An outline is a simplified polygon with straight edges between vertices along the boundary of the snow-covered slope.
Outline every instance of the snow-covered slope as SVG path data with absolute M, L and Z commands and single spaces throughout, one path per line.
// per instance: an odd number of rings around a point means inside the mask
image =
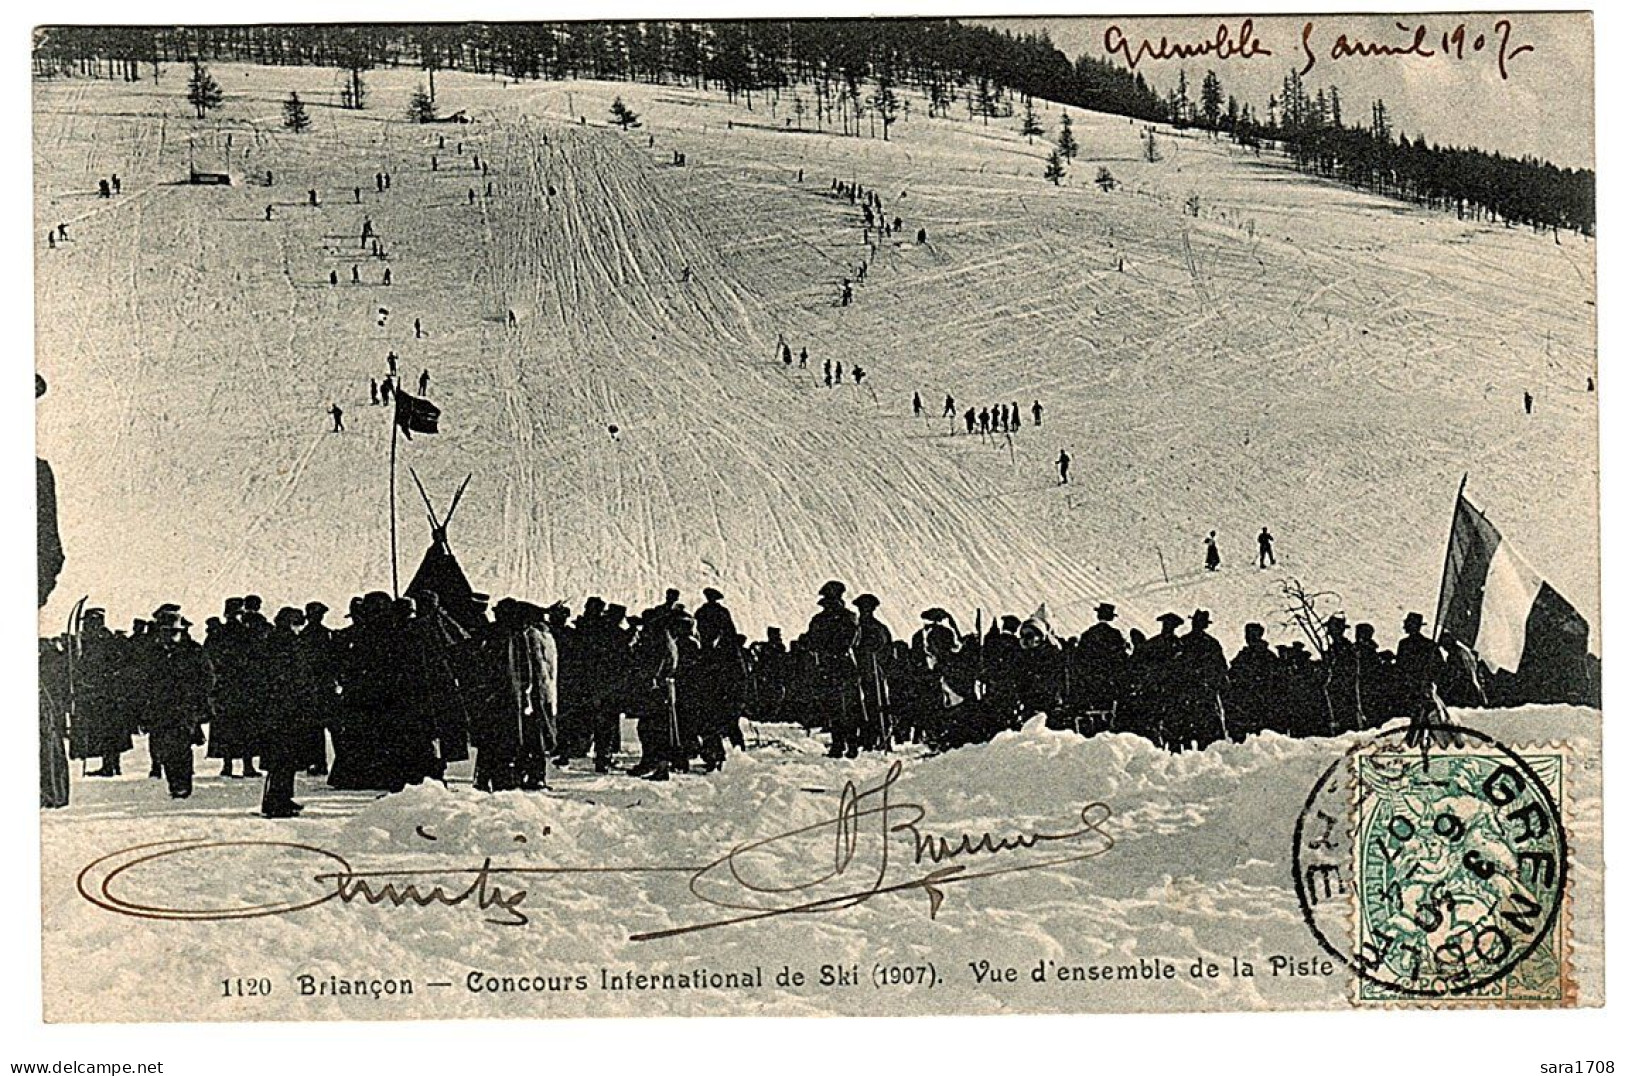
M 510 84 L 445 72 L 438 78 L 441 109 L 467 108 L 471 125 L 416 126 L 403 120 L 414 71 L 372 71 L 369 111 L 334 108 L 340 76 L 329 70 L 218 67 L 228 103 L 205 123 L 190 118 L 179 68 L 156 85 L 77 80 L 36 86 L 37 360 L 52 389 L 39 406 L 40 452 L 57 467 L 68 567 L 41 624 L 53 632 L 80 594 L 108 606 L 115 622 L 176 599 L 198 620 L 230 593 L 259 592 L 274 605 L 387 587 L 387 410 L 368 406 L 366 384 L 394 349 L 408 385 L 427 367 L 444 432 L 401 445 L 402 571 L 409 574 L 428 535 L 405 464 L 440 497 L 475 473 L 451 539 L 477 585 L 546 601 L 598 593 L 637 607 L 668 585 L 721 587 L 747 630 L 799 625 L 826 577 L 883 596 L 882 616 L 905 628 L 925 605 L 1024 612 L 1045 601 L 1060 628 L 1077 631 L 1104 598 L 1141 624 L 1165 608 L 1208 607 L 1231 646 L 1246 619 L 1279 622 L 1279 580 L 1296 576 L 1390 638 L 1409 607 L 1431 615 L 1453 494 L 1461 475 L 1504 533 L 1596 624 L 1595 308 L 1592 246 L 1457 220 L 1305 179 L 1207 138 L 1161 133 L 1162 162 L 1143 161 L 1140 126 L 1120 117 L 1076 114 L 1082 154 L 1059 189 L 1041 179 L 1048 143 L 1021 139 L 1012 120 L 927 119 L 918 99 L 887 141 L 788 129 L 791 95 L 737 103 L 689 88 L 587 83 Z M 850 308 L 837 295 L 864 255 L 858 210 L 827 195 L 834 176 L 877 190 L 904 228 L 880 247 Z M 1043 400 L 1044 426 L 989 444 L 938 418 L 946 392 L 964 406 Z M 280 128 L 280 101 L 294 88 L 310 102 L 316 130 L 299 137 Z M 231 189 L 182 185 L 188 155 L 240 177 Z M 1279 570 L 1249 568 L 1253 534 L 1264 524 L 1278 537 Z M 822 387 L 824 358 L 869 371 L 863 386 Z M 365 216 L 382 237 L 394 283 L 358 243 Z M 1201 539 L 1215 527 L 1227 562 L 1217 575 L 1200 571 Z M 627 133 L 607 125 L 616 94 L 646 123 Z M 781 332 L 811 368 L 786 370 L 773 357 Z M 1052 462 L 1063 447 L 1073 456 L 1073 484 L 1056 488 Z M 117 172 L 124 194 L 96 199 L 95 179 Z M 349 433 L 327 434 L 330 402 L 344 406 Z M 72 241 L 47 251 L 43 233 L 61 221 Z M 1105 195 L 1091 181 L 1104 165 L 1123 185 Z

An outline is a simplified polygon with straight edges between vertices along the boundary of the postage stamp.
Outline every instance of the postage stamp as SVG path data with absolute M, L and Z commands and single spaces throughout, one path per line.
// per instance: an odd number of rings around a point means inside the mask
M 1353 1000 L 1360 1004 L 1573 1005 L 1573 979 L 1567 948 L 1569 845 L 1562 818 L 1567 751 L 1551 747 L 1519 753 L 1472 729 L 1438 725 L 1425 732 L 1400 730 L 1358 746 L 1324 773 L 1301 816 L 1294 851 L 1294 868 L 1301 906 L 1318 941 L 1354 973 Z

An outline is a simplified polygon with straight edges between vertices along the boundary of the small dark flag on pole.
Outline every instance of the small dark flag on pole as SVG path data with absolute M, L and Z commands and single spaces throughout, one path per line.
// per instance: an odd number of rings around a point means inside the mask
M 1460 493 L 1457 500 L 1435 624 L 1473 650 L 1495 672 L 1524 673 L 1554 663 L 1565 665 L 1584 658 L 1588 650 L 1589 625 L 1586 620 L 1507 543 L 1487 517 Z
M 425 398 L 415 397 L 397 388 L 395 392 L 395 422 L 400 429 L 410 440 L 412 433 L 434 434 L 438 433 L 438 421 L 441 413 L 440 409 Z

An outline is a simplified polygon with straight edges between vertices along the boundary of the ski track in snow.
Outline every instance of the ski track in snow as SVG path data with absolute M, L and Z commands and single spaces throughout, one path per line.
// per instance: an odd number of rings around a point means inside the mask
M 1280 623 L 1279 581 L 1296 576 L 1390 638 L 1407 608 L 1431 611 L 1453 491 L 1460 475 L 1509 538 L 1594 622 L 1597 609 L 1595 401 L 1583 388 L 1595 365 L 1592 247 L 1424 212 L 1270 168 L 1221 142 L 1163 131 L 1164 162 L 1137 161 L 1140 124 L 1076 112 L 1082 155 L 1059 190 L 1038 176 L 1040 151 L 1001 126 L 911 115 L 887 141 L 779 131 L 767 96 L 752 111 L 691 89 L 584 83 L 502 84 L 446 72 L 442 94 L 477 122 L 420 127 L 396 118 L 415 74 L 378 70 L 368 113 L 330 108 L 335 89 L 320 71 L 220 67 L 228 105 L 205 123 L 191 119 L 172 71 L 162 84 L 48 83 L 36 87 L 36 231 L 67 220 L 72 241 L 37 257 L 38 362 L 52 389 L 39 408 L 40 450 L 57 470 L 69 560 L 46 629 L 84 592 L 119 621 L 176 599 L 198 620 L 232 592 L 333 605 L 387 583 L 387 409 L 368 407 L 365 385 L 395 349 L 407 388 L 428 367 L 444 433 L 401 444 L 401 573 L 409 578 L 428 535 L 405 466 L 415 466 L 437 499 L 475 473 L 450 537 L 477 587 L 547 601 L 599 593 L 637 608 L 669 586 L 723 588 L 744 630 L 797 629 L 826 577 L 882 596 L 882 616 L 905 633 L 925 605 L 1024 614 L 1044 601 L 1061 630 L 1078 631 L 1104 599 L 1141 627 L 1164 608 L 1212 607 L 1218 632 L 1233 647 L 1246 620 Z M 865 258 L 860 211 L 827 192 L 832 175 L 873 187 L 904 228 L 877 248 L 853 306 L 838 306 L 839 283 Z M 1044 427 L 984 440 L 937 416 L 948 391 L 965 407 L 1044 399 Z M 295 87 L 311 102 L 317 128 L 299 137 L 273 127 L 281 98 Z M 229 167 L 240 179 L 231 189 L 179 186 L 190 144 L 201 167 Z M 869 369 L 864 387 L 822 388 L 824 359 Z M 1259 525 L 1278 536 L 1278 570 L 1248 568 Z M 625 133 L 600 120 L 620 93 L 647 124 Z M 1214 527 L 1226 559 L 1222 573 L 1191 571 Z M 389 253 L 383 264 L 358 247 L 362 216 L 370 215 Z M 786 371 L 773 354 L 780 332 L 810 366 Z M 1055 487 L 1052 461 L 1063 446 L 1073 455 L 1073 486 Z M 116 170 L 126 193 L 104 204 L 89 191 Z M 1104 161 L 1124 186 L 1103 196 L 1089 180 Z M 326 434 L 330 401 L 345 407 L 348 434 Z M 470 160 L 490 160 L 493 198 Z M 1203 200 L 1201 220 L 1180 211 L 1190 193 Z M 918 389 L 927 420 L 908 414 Z

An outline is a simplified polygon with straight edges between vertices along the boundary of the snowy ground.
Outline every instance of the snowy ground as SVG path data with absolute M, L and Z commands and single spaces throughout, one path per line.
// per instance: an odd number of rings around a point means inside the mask
M 1293 827 L 1314 782 L 1350 743 L 1270 736 L 1173 758 L 1134 737 L 1024 731 L 933 759 L 905 757 L 893 799 L 925 809 L 920 831 L 938 835 L 1074 830 L 1084 804 L 1106 803 L 1111 847 L 1095 857 L 1039 871 L 946 885 L 935 920 L 922 889 L 883 894 L 863 904 L 639 942 L 631 936 L 729 917 L 714 901 L 763 902 L 717 872 L 688 887 L 694 869 L 738 846 L 834 817 L 844 782 L 872 788 L 893 760 L 830 761 L 795 729 L 764 727 L 719 775 L 654 784 L 566 771 L 549 794 L 477 794 L 460 772 L 448 788 L 427 785 L 390 798 L 332 791 L 301 779 L 304 818 L 272 823 L 256 817 L 258 783 L 203 776 L 191 801 L 169 801 L 135 753 L 122 779 L 76 781 L 73 806 L 43 815 L 45 990 L 49 1020 L 460 1017 L 523 1015 L 1089 1011 L 1340 1007 L 1348 1002 L 1348 974 L 1273 975 L 1269 958 L 1324 959 L 1303 921 L 1289 875 Z M 283 916 L 211 922 L 136 919 L 94 907 L 75 891 L 75 875 L 100 857 L 152 841 L 291 841 L 344 855 L 354 870 L 411 869 L 420 884 L 465 888 L 469 871 L 490 856 L 498 866 L 682 869 L 497 878 L 498 885 L 527 887 L 523 926 L 488 924 L 502 909 L 373 907 L 335 902 Z M 1583 1004 L 1601 1002 L 1601 768 L 1597 712 L 1554 707 L 1457 715 L 1462 722 L 1523 750 L 1563 741 L 1573 750 L 1562 803 L 1572 856 L 1571 960 Z M 311 876 L 333 864 L 313 853 L 231 847 L 138 864 L 109 885 L 118 899 L 154 907 L 231 908 L 321 895 Z M 830 865 L 835 834 L 825 829 L 803 843 L 776 844 L 741 862 L 742 875 L 762 885 L 807 879 Z M 605 992 L 599 972 L 744 971 L 762 967 L 762 989 Z M 1031 983 L 1030 969 L 1046 958 L 1065 966 L 1136 966 L 1141 959 L 1175 964 L 1177 977 L 1156 982 Z M 347 979 L 412 978 L 415 993 L 397 998 L 300 997 L 298 975 Z M 537 994 L 471 992 L 467 976 L 586 976 L 587 988 Z M 875 966 L 933 966 L 937 986 L 875 988 Z M 914 877 L 911 836 L 888 837 L 892 883 Z M 221 979 L 269 978 L 269 998 L 222 998 Z M 822 965 L 858 967 L 858 986 L 818 986 Z M 972 963 L 1019 970 L 1017 983 L 976 983 Z M 775 986 L 773 975 L 786 964 L 808 976 L 802 988 Z M 1224 975 L 1194 980 L 1187 970 L 1199 958 L 1221 964 Z M 1231 957 L 1253 963 L 1254 979 L 1229 975 Z M 851 874 L 840 889 L 809 889 L 809 900 L 851 891 Z M 1087 840 L 1053 848 L 1083 853 L 1101 847 Z M 91 893 L 114 865 L 90 872 Z M 979 869 L 1007 864 L 996 857 L 970 861 Z M 866 831 L 857 859 L 874 858 Z
M 199 620 L 233 592 L 332 604 L 387 583 L 386 418 L 365 396 L 393 348 L 409 383 L 427 366 L 446 432 L 402 448 L 442 501 L 466 472 L 476 475 L 451 537 L 475 582 L 495 594 L 652 602 L 665 585 L 721 587 L 747 631 L 798 626 L 826 577 L 878 593 L 895 628 L 927 605 L 1025 612 L 1044 601 L 1062 630 L 1079 630 L 1104 598 L 1141 626 L 1164 608 L 1208 607 L 1229 646 L 1249 618 L 1279 623 L 1279 580 L 1297 576 L 1391 640 L 1406 609 L 1432 611 L 1453 493 L 1460 476 L 1508 537 L 1597 625 L 1596 439 L 1593 247 L 1465 222 L 1311 181 L 1207 139 L 1162 133 L 1160 164 L 1139 158 L 1141 126 L 1119 117 L 1077 114 L 1082 155 L 1059 190 L 1040 178 L 1048 143 L 1018 136 L 1014 121 L 928 120 L 918 99 L 887 141 L 784 129 L 791 96 L 736 104 L 694 89 L 594 83 L 512 84 L 443 72 L 441 109 L 467 108 L 474 124 L 418 127 L 401 118 L 416 72 L 374 71 L 368 112 L 339 111 L 335 71 L 221 67 L 228 103 L 205 123 L 190 118 L 180 67 L 142 84 L 72 81 L 36 85 L 37 360 L 52 389 L 39 408 L 39 450 L 57 469 L 69 563 L 41 624 L 53 632 L 84 593 L 121 621 L 177 599 Z M 905 229 L 882 247 L 851 308 L 835 301 L 863 254 L 857 212 L 824 196 L 834 175 L 877 189 Z M 1043 399 L 1046 421 L 1006 446 L 948 434 L 943 393 L 967 406 Z M 427 534 L 402 472 L 403 571 L 410 573 Z M 394 286 L 377 286 L 383 266 L 354 254 L 365 214 L 385 240 Z M 316 130 L 297 137 L 280 128 L 280 102 L 292 88 L 309 100 Z M 871 371 L 863 387 L 825 391 L 817 368 L 826 356 Z M 231 189 L 178 185 L 189 156 L 240 175 Z M 778 333 L 812 353 L 812 370 L 786 372 L 772 358 Z M 1259 525 L 1278 536 L 1279 570 L 1248 569 Z M 1202 537 L 1216 527 L 1227 562 L 1217 575 L 1199 570 Z M 626 134 L 606 125 L 617 93 L 647 124 Z M 1051 462 L 1063 446 L 1074 456 L 1074 485 L 1056 489 Z M 126 193 L 109 203 L 94 197 L 95 179 L 117 171 Z M 347 410 L 348 435 L 325 433 L 333 399 Z M 1104 164 L 1125 186 L 1105 196 L 1090 181 Z M 73 241 L 47 251 L 44 230 L 62 220 Z M 470 164 L 474 153 L 492 163 L 493 199 Z M 1205 207 L 1196 221 L 1180 209 L 1193 193 Z M 930 420 L 908 415 L 918 389 Z M 347 283 L 358 260 L 368 286 Z

